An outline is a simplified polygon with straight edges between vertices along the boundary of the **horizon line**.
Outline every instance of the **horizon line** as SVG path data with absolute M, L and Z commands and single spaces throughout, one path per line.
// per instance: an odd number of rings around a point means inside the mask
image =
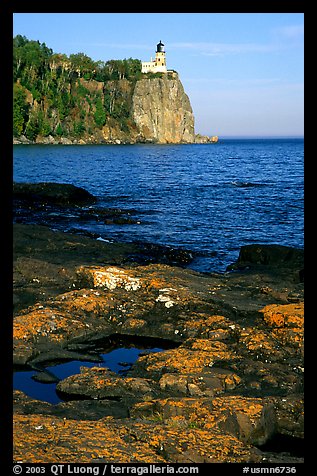
M 297 135 L 294 134 L 290 135 L 218 135 L 219 141 L 222 137 L 224 139 L 293 139 L 304 139 L 304 135 L 300 134 Z M 206 134 L 201 134 L 204 135 Z

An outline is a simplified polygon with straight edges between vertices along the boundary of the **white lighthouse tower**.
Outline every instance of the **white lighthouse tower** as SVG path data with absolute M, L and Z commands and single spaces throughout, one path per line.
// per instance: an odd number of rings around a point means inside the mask
M 150 73 L 148 72 L 156 73 L 160 72 L 163 73 L 167 73 L 166 62 L 166 54 L 164 50 L 164 45 L 160 40 L 159 44 L 158 42 L 154 61 L 151 57 L 151 62 L 142 62 L 142 68 L 141 72 L 144 73 Z

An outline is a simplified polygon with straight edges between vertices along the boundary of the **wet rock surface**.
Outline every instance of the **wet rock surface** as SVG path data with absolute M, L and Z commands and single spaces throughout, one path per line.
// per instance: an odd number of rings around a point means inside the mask
M 36 369 L 38 380 L 48 381 L 47 366 L 55 362 L 90 359 L 97 364 L 91 367 L 82 366 L 80 372 L 58 381 L 56 389 L 64 401 L 55 405 L 33 399 L 19 391 L 14 391 L 14 456 L 16 461 L 31 462 L 182 462 L 303 462 L 302 455 L 292 453 L 291 446 L 281 451 L 265 445 L 281 437 L 303 441 L 303 265 L 301 252 L 270 247 L 269 254 L 272 258 L 257 258 L 268 254 L 266 246 L 256 245 L 258 251 L 240 257 L 234 271 L 218 274 L 204 274 L 173 265 L 155 262 L 155 256 L 145 264 L 132 260 L 144 251 L 138 244 L 105 243 L 81 236 L 54 232 L 43 226 L 16 224 L 14 228 L 14 280 L 15 312 L 13 322 L 14 365 L 26 369 Z M 171 344 L 163 352 L 144 353 L 122 377 L 97 365 L 100 341 L 115 339 L 148 339 Z
M 98 199 L 83 188 L 68 184 L 58 183 L 43 182 L 39 183 L 13 183 L 13 216 L 16 223 L 34 224 L 50 226 L 59 230 L 85 235 L 96 238 L 99 236 L 85 228 L 88 225 L 115 225 L 140 224 L 140 220 L 134 217 L 137 211 L 128 209 L 112 208 L 100 206 Z

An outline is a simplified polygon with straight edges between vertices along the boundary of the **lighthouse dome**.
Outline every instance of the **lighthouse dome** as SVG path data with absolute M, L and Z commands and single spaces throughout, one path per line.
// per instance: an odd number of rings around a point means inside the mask
M 157 45 L 157 48 L 156 52 L 164 52 L 164 45 L 161 41 L 160 39 L 160 41 Z

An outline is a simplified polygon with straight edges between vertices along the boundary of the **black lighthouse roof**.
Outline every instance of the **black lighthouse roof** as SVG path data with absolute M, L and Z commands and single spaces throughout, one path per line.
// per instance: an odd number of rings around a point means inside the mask
M 160 41 L 157 45 L 157 48 L 156 52 L 164 52 L 164 45 L 161 41 L 160 39 Z

